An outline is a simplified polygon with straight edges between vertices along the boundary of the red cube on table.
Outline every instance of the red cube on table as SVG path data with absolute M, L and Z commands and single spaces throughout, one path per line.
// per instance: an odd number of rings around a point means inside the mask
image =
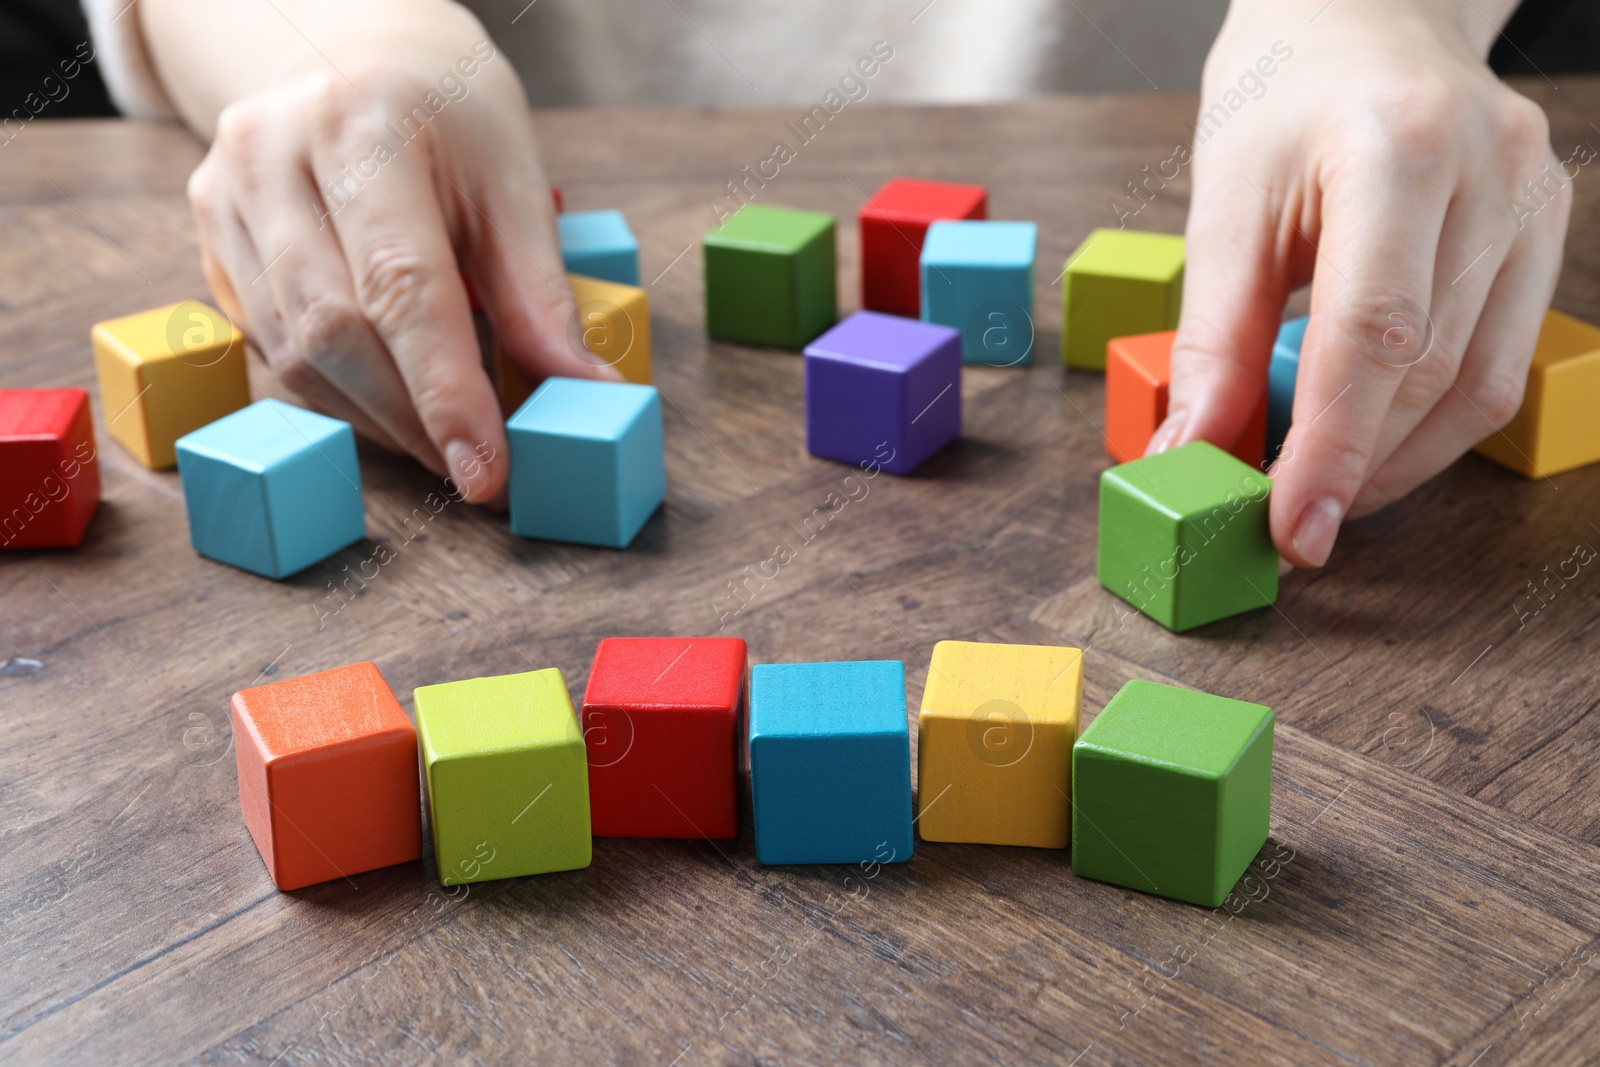
M 987 218 L 987 194 L 984 187 L 901 178 L 888 180 L 859 210 L 863 309 L 916 318 L 921 314 L 919 260 L 927 227 L 935 221 Z
M 79 544 L 100 499 L 100 481 L 88 393 L 76 388 L 0 389 L 0 548 L 74 547 Z
M 598 837 L 731 839 L 738 835 L 737 774 L 738 726 L 744 695 L 748 651 L 743 639 L 722 637 L 682 638 L 616 637 L 599 642 L 582 705 L 582 726 L 588 753 L 592 833 Z
M 1171 352 L 1177 331 L 1162 332 L 1115 338 L 1108 342 L 1105 379 L 1106 401 L 1105 437 L 1109 454 L 1121 464 L 1142 457 L 1152 436 L 1167 416 Z M 1264 381 L 1261 400 L 1238 440 L 1228 449 L 1236 458 L 1259 469 L 1264 459 L 1267 400 Z

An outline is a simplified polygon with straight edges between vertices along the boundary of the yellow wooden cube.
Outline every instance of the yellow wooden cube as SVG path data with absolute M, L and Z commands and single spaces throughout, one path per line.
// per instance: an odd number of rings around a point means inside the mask
M 943 641 L 935 645 L 919 718 L 919 826 L 923 840 L 1066 848 L 1070 839 L 1071 754 L 1078 732 L 1082 692 L 1082 652 L 1077 648 Z
M 167 469 L 176 464 L 174 443 L 180 437 L 250 404 L 244 337 L 224 314 L 201 302 L 192 300 L 95 324 L 91 334 L 102 402 L 111 435 L 148 468 Z
M 1536 479 L 1600 461 L 1600 425 L 1595 416 L 1600 407 L 1600 329 L 1553 309 L 1546 312 L 1528 375 L 1523 404 L 1510 423 L 1478 444 L 1475 450 L 1526 477 Z

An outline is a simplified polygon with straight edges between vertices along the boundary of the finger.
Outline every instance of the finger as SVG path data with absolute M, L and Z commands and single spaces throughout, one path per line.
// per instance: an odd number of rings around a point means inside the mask
M 1510 421 L 1520 406 L 1534 346 L 1559 273 L 1565 227 L 1563 218 L 1560 228 L 1550 227 L 1516 243 L 1493 282 L 1487 302 L 1465 356 L 1460 376 L 1444 397 L 1364 486 L 1350 510 L 1357 515 L 1371 512 L 1403 496 L 1453 463 L 1460 455 Z
M 406 144 L 332 216 L 332 224 L 351 270 L 357 304 L 389 351 L 414 401 L 423 426 L 468 500 L 476 502 L 494 496 L 506 482 L 507 450 L 499 405 L 484 370 L 467 299 L 433 180 L 431 138 L 422 136 Z M 354 159 L 366 157 L 381 133 L 364 117 L 351 122 L 341 118 L 313 146 L 312 168 L 319 183 L 331 180 Z
M 323 380 L 346 397 L 340 409 L 360 411 L 359 425 L 381 428 L 381 440 L 410 453 L 436 473 L 446 473 L 442 457 L 426 434 L 399 372 L 381 340 L 359 310 L 343 252 L 328 221 L 329 208 L 310 175 L 303 127 L 260 112 L 235 108 L 223 113 L 216 142 L 232 162 L 230 188 L 245 229 L 265 264 L 248 288 L 271 293 L 284 343 Z
M 1312 315 L 1305 335 L 1290 430 L 1276 467 L 1270 511 L 1273 535 L 1280 554 L 1298 567 L 1321 567 L 1330 554 L 1342 520 L 1364 480 L 1390 405 L 1407 371 L 1383 345 L 1393 329 L 1392 314 L 1414 324 L 1425 318 L 1433 284 L 1433 270 L 1449 189 L 1411 164 L 1396 162 L 1386 166 L 1358 167 L 1324 191 L 1324 215 L 1312 293 Z

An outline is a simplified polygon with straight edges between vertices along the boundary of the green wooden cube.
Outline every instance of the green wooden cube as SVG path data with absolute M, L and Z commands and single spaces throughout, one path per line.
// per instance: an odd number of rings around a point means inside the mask
M 1071 777 L 1073 800 L 1072 866 L 1081 876 L 1209 907 L 1220 906 L 1268 838 L 1274 713 L 1264 706 L 1140 680 L 1127 682 L 1074 745 Z
M 552 669 L 424 686 L 414 690 L 415 716 L 424 767 L 434 848 L 442 884 L 451 885 L 587 867 L 592 859 L 586 749 L 561 671 Z
M 718 340 L 799 350 L 834 323 L 837 317 L 836 287 L 835 218 L 827 214 L 749 203 L 704 238 L 706 321 L 709 336 Z
M 1096 229 L 1069 258 L 1062 279 L 1063 303 L 1062 360 L 1070 368 L 1104 371 L 1106 362 L 1106 347 L 1111 338 L 1172 330 L 1178 325 L 1184 266 L 1184 239 L 1180 236 L 1119 229 Z
M 1172 631 L 1179 632 L 1274 603 L 1278 586 L 1278 556 L 1268 528 L 1270 480 L 1262 473 L 1203 440 L 1107 469 L 1101 474 L 1097 577 L 1107 589 Z

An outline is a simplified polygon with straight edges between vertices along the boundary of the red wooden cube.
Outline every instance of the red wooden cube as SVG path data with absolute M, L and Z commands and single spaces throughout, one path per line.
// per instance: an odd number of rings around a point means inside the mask
M 860 232 L 863 309 L 917 318 L 921 310 L 919 260 L 927 228 L 933 221 L 987 218 L 987 192 L 980 186 L 897 178 L 889 180 L 862 206 L 858 214 Z
M 77 387 L 48 389 L 0 389 L 0 548 L 77 547 L 100 500 L 100 480 L 88 394 Z
M 744 696 L 747 661 L 746 643 L 740 638 L 706 637 L 702 638 L 606 638 L 598 646 L 583 701 L 582 724 L 588 755 L 592 833 L 598 837 L 734 839 L 737 835 L 737 737 Z
M 1162 332 L 1114 338 L 1108 343 L 1105 374 L 1106 406 L 1105 436 L 1108 453 L 1121 464 L 1142 457 L 1150 440 L 1167 415 L 1171 352 L 1177 331 Z M 1236 458 L 1260 470 L 1264 461 L 1267 396 L 1264 388 L 1260 402 L 1238 440 L 1228 449 Z
M 231 701 L 242 816 L 275 883 L 284 891 L 421 858 L 421 802 L 417 734 L 375 664 L 364 662 L 236 692 Z

